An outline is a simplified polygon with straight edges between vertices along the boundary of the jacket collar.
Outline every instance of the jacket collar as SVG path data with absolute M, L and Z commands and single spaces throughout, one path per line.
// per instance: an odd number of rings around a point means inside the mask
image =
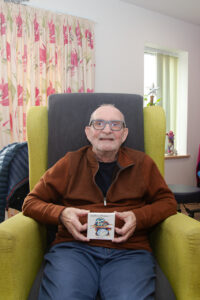
M 130 158 L 127 152 L 127 148 L 122 146 L 123 147 L 120 147 L 118 154 L 117 162 L 120 169 L 123 169 L 131 165 L 134 165 L 135 163 L 134 159 Z M 87 158 L 90 165 L 94 168 L 98 168 L 98 162 L 95 154 L 92 150 L 92 146 L 89 146 L 87 150 Z

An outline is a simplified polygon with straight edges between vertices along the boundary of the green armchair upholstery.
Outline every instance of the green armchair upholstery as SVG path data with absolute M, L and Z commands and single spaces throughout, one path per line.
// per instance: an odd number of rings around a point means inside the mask
M 35 277 L 42 261 L 46 245 L 46 231 L 44 227 L 33 220 L 20 213 L 0 224 L 0 299 L 7 300 L 26 300 Z M 200 223 L 193 219 L 178 213 L 179 214 L 170 217 L 156 227 L 151 236 L 154 253 L 160 266 L 169 280 L 176 296 L 177 300 L 195 300 L 200 299 Z M 29 156 L 30 178 L 29 176 L 31 190 L 47 168 L 48 122 L 47 111 L 47 107 L 32 107 L 29 111 L 27 120 Z M 164 174 L 164 155 L 165 133 L 165 116 L 162 107 L 149 107 L 144 109 L 144 128 L 145 150 L 156 162 L 162 174 Z

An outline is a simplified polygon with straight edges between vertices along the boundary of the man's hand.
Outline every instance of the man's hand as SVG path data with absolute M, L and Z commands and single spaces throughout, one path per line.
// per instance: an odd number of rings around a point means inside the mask
M 79 240 L 84 242 L 88 242 L 90 240 L 85 236 L 80 232 L 88 230 L 87 229 L 87 223 L 86 223 L 82 225 L 79 219 L 79 217 L 87 216 L 89 212 L 89 210 L 79 209 L 71 207 L 64 209 L 61 214 L 60 217 L 61 222 L 72 235 L 75 239 L 75 240 Z
M 120 235 L 120 237 L 115 237 L 112 241 L 112 242 L 117 243 L 119 243 L 127 241 L 130 236 L 134 233 L 136 226 L 136 219 L 135 215 L 132 211 L 129 211 L 125 212 L 115 212 L 116 217 L 120 219 L 124 222 L 124 224 L 122 228 L 115 227 L 115 230 L 118 235 Z

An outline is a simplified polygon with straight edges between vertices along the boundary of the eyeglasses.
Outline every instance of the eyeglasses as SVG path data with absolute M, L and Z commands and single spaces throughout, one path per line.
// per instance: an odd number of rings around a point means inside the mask
M 124 127 L 126 127 L 126 125 L 124 121 L 114 120 L 109 121 L 101 120 L 91 120 L 90 124 L 89 125 L 89 126 L 93 125 L 94 129 L 99 130 L 103 130 L 105 128 L 106 124 L 109 124 L 111 130 L 114 131 L 119 131 Z

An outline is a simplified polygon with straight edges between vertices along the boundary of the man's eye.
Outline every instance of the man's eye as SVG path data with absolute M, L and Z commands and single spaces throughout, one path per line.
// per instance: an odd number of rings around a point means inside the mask
M 120 125 L 120 123 L 118 122 L 112 122 L 112 126 L 115 127 L 119 127 Z
M 97 121 L 96 120 L 95 125 L 100 126 L 101 126 L 103 125 L 103 121 Z

